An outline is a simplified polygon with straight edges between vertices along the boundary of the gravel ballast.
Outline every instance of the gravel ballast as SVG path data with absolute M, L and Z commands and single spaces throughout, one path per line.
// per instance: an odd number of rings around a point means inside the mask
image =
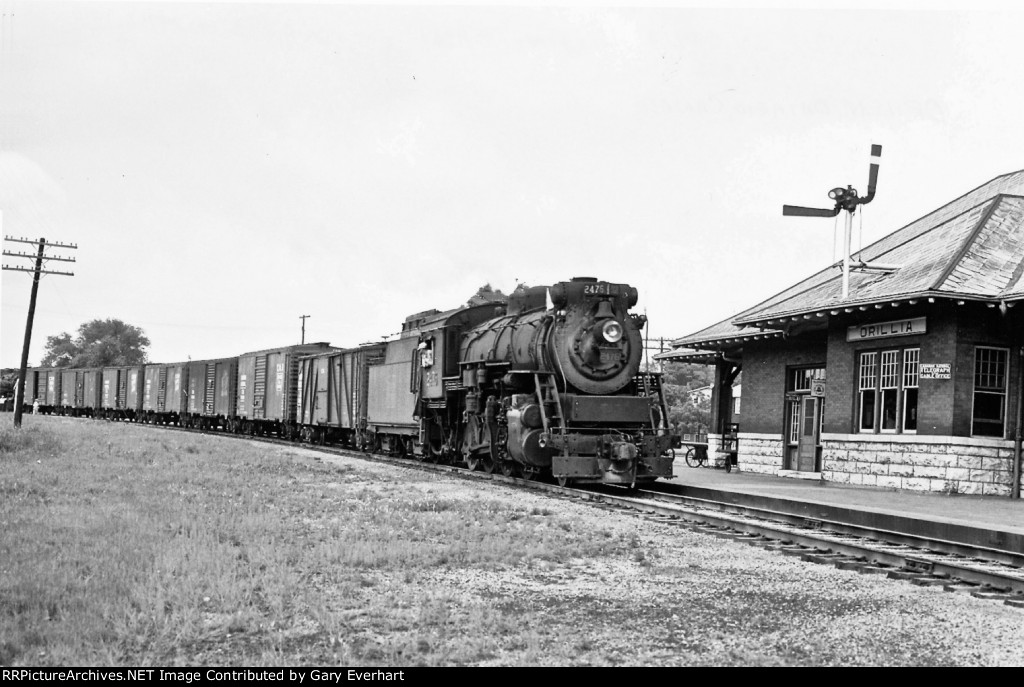
M 1024 611 L 998 602 L 817 564 L 677 526 L 603 510 L 586 501 L 556 500 L 528 491 L 448 477 L 417 478 L 413 488 L 437 498 L 511 503 L 547 520 L 533 532 L 554 531 L 568 542 L 596 532 L 619 544 L 609 555 L 561 560 L 541 557 L 486 567 L 439 566 L 412 574 L 395 571 L 376 575 L 375 592 L 403 599 L 434 593 L 447 614 L 446 635 L 434 641 L 459 645 L 461 628 L 474 625 L 481 614 L 499 616 L 509 629 L 480 643 L 466 636 L 460 641 L 478 651 L 451 652 L 450 664 L 490 665 L 771 666 L 911 666 L 938 665 L 975 666 L 1024 665 Z M 364 626 L 351 626 L 353 632 L 369 632 L 382 648 L 395 640 L 370 629 L 375 621 L 367 617 Z M 393 470 L 384 483 L 376 483 L 383 498 L 397 486 Z M 386 467 L 360 468 L 368 479 Z

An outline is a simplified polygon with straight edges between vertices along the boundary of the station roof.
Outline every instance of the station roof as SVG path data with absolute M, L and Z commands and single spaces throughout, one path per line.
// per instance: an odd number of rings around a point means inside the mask
M 854 261 L 898 266 L 893 270 L 856 269 L 851 271 L 848 298 L 842 299 L 842 262 L 832 265 L 747 310 L 703 330 L 673 341 L 674 347 L 715 348 L 762 336 L 780 336 L 782 325 L 887 304 L 939 299 L 968 300 L 999 304 L 1024 299 L 1024 170 L 998 177 L 879 240 L 853 256 Z

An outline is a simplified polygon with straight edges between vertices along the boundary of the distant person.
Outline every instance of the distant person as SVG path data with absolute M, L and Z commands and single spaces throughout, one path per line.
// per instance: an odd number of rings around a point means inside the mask
M 0 412 L 7 412 L 7 399 L 6 395 L 0 395 Z
M 38 398 L 34 399 L 32 407 L 32 413 L 34 414 L 38 414 L 39 412 L 39 406 L 40 406 Z

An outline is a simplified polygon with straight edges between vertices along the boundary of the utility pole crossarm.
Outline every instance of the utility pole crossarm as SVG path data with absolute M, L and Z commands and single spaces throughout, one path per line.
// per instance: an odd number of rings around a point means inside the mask
M 48 270 L 37 270 L 33 268 L 20 267 L 16 266 L 2 265 L 2 270 L 19 271 L 32 273 L 61 275 L 66 276 L 74 276 L 74 273 Z
M 44 261 L 51 260 L 66 262 L 75 262 L 75 259 L 61 256 L 46 256 L 45 251 L 48 246 L 69 249 L 77 249 L 78 245 L 55 242 L 47 242 L 44 237 L 35 240 L 5 236 L 4 240 L 16 243 L 26 243 L 38 246 L 35 255 L 27 253 L 4 250 L 2 255 L 18 258 L 35 258 L 35 268 L 30 268 L 3 264 L 2 270 L 19 271 L 33 274 L 33 278 L 18 381 L 15 397 L 14 418 L 14 428 L 21 428 L 22 420 L 29 351 L 39 283 L 42 274 L 51 274 L 65 276 L 75 276 L 70 272 L 63 272 L 43 269 Z
M 16 257 L 21 257 L 34 259 L 38 256 L 29 253 L 5 251 L 3 251 L 3 256 Z M 75 258 L 51 255 L 44 255 L 44 260 L 52 260 L 68 262 L 76 262 Z
M 4 240 L 17 243 L 25 243 L 33 245 L 37 245 L 40 241 L 44 241 L 47 246 L 71 249 L 76 249 L 78 248 L 77 244 L 67 244 L 59 242 L 46 242 L 45 239 L 30 239 L 22 237 L 17 238 L 10 236 L 5 236 Z

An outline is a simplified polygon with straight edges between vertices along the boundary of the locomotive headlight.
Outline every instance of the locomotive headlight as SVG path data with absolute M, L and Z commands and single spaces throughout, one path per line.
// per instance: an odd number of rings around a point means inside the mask
M 617 343 L 622 339 L 624 331 L 622 326 L 617 320 L 608 320 L 603 326 L 602 331 L 602 335 L 605 340 L 610 343 Z

